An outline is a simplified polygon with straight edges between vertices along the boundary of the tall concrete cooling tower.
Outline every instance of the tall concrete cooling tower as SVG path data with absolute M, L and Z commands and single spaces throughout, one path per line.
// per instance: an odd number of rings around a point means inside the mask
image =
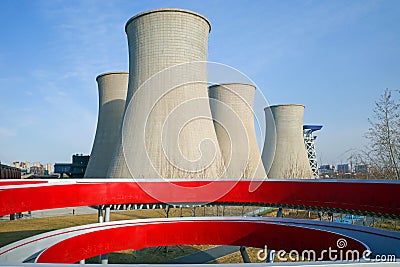
M 110 72 L 99 75 L 96 79 L 98 84 L 99 100 L 99 107 L 97 128 L 95 138 L 92 149 L 91 154 L 85 174 L 85 178 L 106 178 L 108 169 L 113 155 L 114 150 L 120 135 L 121 124 L 124 111 L 127 92 L 129 74 L 126 72 Z
M 303 124 L 304 106 L 296 104 L 288 104 L 286 105 L 276 105 L 265 108 L 266 124 L 266 131 L 264 147 L 262 155 L 262 159 L 268 173 L 268 178 L 311 178 L 313 177 L 304 143 L 303 132 Z
M 127 23 L 125 29 L 128 37 L 129 55 L 129 83 L 126 107 L 121 138 L 112 163 L 110 167 L 109 176 L 116 178 L 132 177 L 137 178 L 144 178 L 163 177 L 168 178 L 191 177 L 217 177 L 221 175 L 223 160 L 219 149 L 208 100 L 206 67 L 204 63 L 207 59 L 208 37 L 211 26 L 207 19 L 195 12 L 178 9 L 158 9 L 145 12 L 132 17 Z M 193 63 L 200 61 L 204 62 L 200 64 Z
M 209 86 L 210 105 L 214 121 L 214 125 L 217 135 L 220 148 L 227 171 L 226 176 L 234 178 L 265 178 L 266 174 L 258 147 L 254 125 L 254 99 L 256 87 L 254 85 L 241 83 L 229 83 Z

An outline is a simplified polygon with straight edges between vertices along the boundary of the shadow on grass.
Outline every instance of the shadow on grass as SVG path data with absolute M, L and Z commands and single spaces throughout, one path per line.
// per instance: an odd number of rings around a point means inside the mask
M 5 232 L 0 232 L 0 247 L 2 247 L 14 242 L 18 241 L 22 239 L 26 238 L 43 233 L 50 231 L 51 230 L 25 230 L 21 231 Z
M 109 263 L 120 263 L 118 264 L 127 263 L 136 263 L 147 264 L 164 263 L 176 258 L 195 253 L 201 251 L 201 249 L 191 246 L 185 246 L 180 246 L 156 247 L 146 248 L 139 250 L 127 250 L 111 253 L 109 255 Z M 86 263 L 99 263 L 99 256 L 86 259 Z

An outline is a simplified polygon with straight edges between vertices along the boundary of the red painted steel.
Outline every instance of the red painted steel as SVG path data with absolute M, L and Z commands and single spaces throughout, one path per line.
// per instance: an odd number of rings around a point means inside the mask
M 45 180 L 44 181 L 32 180 L 15 180 L 9 179 L 11 180 L 5 179 L 7 180 L 0 180 L 0 186 L 20 185 L 37 184 L 44 184 L 49 182 Z
M 330 182 L 277 180 L 260 182 L 258 188 L 254 191 L 249 190 L 250 181 L 198 181 L 156 182 L 100 182 L 72 184 L 48 184 L 40 186 L 29 187 L 29 185 L 11 189 L 0 189 L 0 216 L 18 212 L 46 209 L 79 206 L 87 206 L 103 204 L 130 204 L 183 203 L 241 203 L 265 205 L 289 205 L 353 210 L 400 216 L 400 183 L 368 182 L 344 182 L 334 181 Z
M 103 254 L 121 250 L 132 249 L 138 250 L 144 248 L 158 246 L 198 244 L 232 245 L 264 248 L 267 244 L 268 248 L 287 251 L 296 250 L 300 252 L 304 250 L 314 250 L 318 257 L 322 254 L 326 261 L 328 255 L 321 252 L 330 248 L 341 251 L 337 245 L 337 240 L 344 237 L 348 244 L 343 250 L 343 255 L 348 250 L 358 250 L 360 256 L 367 248 L 361 242 L 335 233 L 307 228 L 253 221 L 226 221 L 216 218 L 216 220 L 204 221 L 181 221 L 138 223 L 128 224 L 122 227 L 101 229 L 97 231 L 75 236 L 61 241 L 45 250 L 36 260 L 40 263 L 74 263 L 80 260 Z

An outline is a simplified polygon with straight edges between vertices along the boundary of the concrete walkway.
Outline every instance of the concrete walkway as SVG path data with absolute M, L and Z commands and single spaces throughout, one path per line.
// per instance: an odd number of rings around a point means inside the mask
M 28 212 L 24 212 L 24 213 L 23 217 L 18 219 L 40 218 L 52 217 L 59 216 L 67 216 L 75 214 L 75 215 L 90 214 L 96 214 L 98 210 L 90 207 L 83 206 L 83 207 L 60 208 L 56 209 L 44 210 L 33 211 L 29 214 Z M 10 220 L 10 217 L 11 216 L 8 215 L 0 217 L 0 221 L 6 220 Z
M 201 251 L 191 254 L 178 258 L 171 260 L 165 263 L 172 264 L 199 264 L 208 263 L 214 261 L 214 260 L 219 258 L 239 251 L 240 247 L 238 246 L 220 246 L 212 248 L 202 251 Z

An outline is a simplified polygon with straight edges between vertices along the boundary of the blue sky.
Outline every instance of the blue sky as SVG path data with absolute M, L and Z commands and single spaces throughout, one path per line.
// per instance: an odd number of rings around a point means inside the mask
M 3 0 L 0 12 L 1 37 L 0 50 L 0 161 L 8 163 L 16 161 L 69 162 L 73 153 L 90 153 L 96 127 L 98 98 L 95 77 L 102 72 L 128 69 L 128 52 L 124 25 L 129 18 L 142 11 L 162 7 L 176 7 L 194 10 L 204 15 L 211 21 L 212 27 L 209 42 L 209 60 L 227 64 L 247 74 L 264 94 L 270 104 L 299 103 L 306 105 L 305 124 L 324 124 L 317 140 L 317 152 L 320 163 L 333 164 L 347 161 L 351 149 L 361 148 L 365 142 L 363 137 L 369 126 L 367 118 L 372 116 L 373 103 L 386 88 L 400 90 L 400 1 L 305 1 L 267 1 L 263 0 L 241 1 L 88 1 L 23 1 Z

